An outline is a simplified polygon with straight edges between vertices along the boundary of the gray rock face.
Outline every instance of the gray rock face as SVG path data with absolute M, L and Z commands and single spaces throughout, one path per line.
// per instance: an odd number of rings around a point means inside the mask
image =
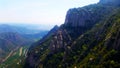
M 81 26 L 85 26 L 87 21 L 91 20 L 91 13 L 85 9 L 81 8 L 77 9 L 78 8 L 76 8 L 68 10 L 65 21 L 65 25 L 68 25 L 74 27 L 79 26 L 77 27 Z
M 61 30 L 57 31 L 55 35 L 53 37 L 51 41 L 49 49 L 51 52 L 52 53 L 54 54 L 56 51 L 59 51 L 59 49 L 65 49 L 66 50 L 68 46 L 66 46 L 72 42 L 70 41 L 72 41 L 70 36 L 69 35 L 66 30 Z
M 120 0 L 100 0 L 101 1 L 98 3 L 103 4 L 111 5 L 120 6 Z

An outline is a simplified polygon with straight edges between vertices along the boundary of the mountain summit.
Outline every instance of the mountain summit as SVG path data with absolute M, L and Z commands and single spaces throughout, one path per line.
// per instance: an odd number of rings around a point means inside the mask
M 69 68 L 119 68 L 120 66 L 120 22 L 120 7 L 118 7 L 120 4 L 119 0 L 99 0 L 101 1 L 97 4 L 95 4 L 83 7 L 77 8 L 75 8 L 68 10 L 65 21 L 65 23 L 55 30 L 52 29 L 47 35 L 44 40 L 36 42 L 34 45 L 34 47 L 30 47 L 24 67 L 25 68 Z
M 110 5 L 120 6 L 120 0 L 100 0 L 100 2 L 98 3 Z

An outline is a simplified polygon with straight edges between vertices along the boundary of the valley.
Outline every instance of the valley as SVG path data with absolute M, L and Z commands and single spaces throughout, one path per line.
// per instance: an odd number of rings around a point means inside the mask
M 0 68 L 119 68 L 120 66 L 120 15 L 120 0 L 100 0 L 98 3 L 92 4 L 86 6 L 75 8 L 70 8 L 67 12 L 66 14 L 64 23 L 59 26 L 55 25 L 52 29 L 48 30 L 37 30 L 20 27 L 16 27 L 8 25 L 0 25 Z M 47 27 L 44 28 L 47 29 Z
M 37 30 L 29 29 L 21 27 L 13 26 L 6 24 L 2 24 L 4 25 L 0 25 L 0 68 L 8 68 L 12 66 L 12 68 L 20 67 L 24 65 L 25 58 L 27 57 L 27 52 L 29 48 L 35 41 L 40 40 L 43 36 L 47 34 L 48 31 L 46 30 Z
M 28 47 L 24 46 L 26 47 L 18 47 L 10 52 L 8 56 L 6 56 L 6 57 L 0 65 L 0 68 L 10 68 L 8 67 L 17 68 L 22 68 L 20 67 L 24 65 L 24 61 L 27 56 L 26 56 L 28 49 Z

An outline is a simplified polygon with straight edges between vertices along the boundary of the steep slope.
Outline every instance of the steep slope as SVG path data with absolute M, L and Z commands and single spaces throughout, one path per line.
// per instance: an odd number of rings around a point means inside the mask
M 7 54 L 8 56 L 10 52 L 17 48 L 17 49 L 22 46 L 28 46 L 33 42 L 30 40 L 28 40 L 20 35 L 21 34 L 10 32 L 6 32 L 4 33 L 0 33 L 0 59 L 1 61 L 0 62 L 4 61 L 5 57 L 7 57 Z
M 106 67 L 104 68 L 109 68 L 113 67 L 111 68 L 119 67 L 120 63 L 119 65 L 119 58 L 116 57 L 119 57 L 119 50 L 120 42 L 119 44 L 120 40 L 119 41 L 120 37 L 120 33 L 119 35 L 120 29 L 120 16 L 119 12 L 115 14 L 114 14 L 104 22 L 100 24 L 96 24 L 95 27 L 94 27 L 88 32 L 82 35 L 76 40 L 73 42 L 76 42 L 72 44 L 70 49 L 67 52 L 65 51 L 66 54 L 64 55 L 66 58 L 65 57 L 63 62 L 62 60 L 62 64 L 67 64 L 69 68 L 70 67 L 74 67 L 77 66 L 75 67 L 85 68 L 83 67 L 88 68 L 101 68 Z
M 41 53 L 40 53 L 39 54 L 43 55 L 42 54 L 48 47 L 47 44 L 49 44 L 51 40 L 51 37 L 55 35 L 55 34 L 58 30 L 59 29 L 58 26 L 54 26 L 48 33 L 47 35 L 37 42 L 31 45 L 31 47 L 29 49 L 31 52 L 28 53 L 30 58 L 28 58 L 26 59 L 30 61 L 27 63 L 26 64 L 25 68 L 27 67 L 30 68 L 30 66 L 33 67 L 36 62 L 34 61 L 38 61 L 36 60 L 40 58 L 37 57 L 36 56 L 38 55 L 38 51 L 39 52 L 41 51 Z M 35 57 L 37 58 L 35 59 L 34 60 Z M 44 43 L 46 44 L 43 44 Z M 40 45 L 42 46 L 39 46 Z M 39 48 L 40 48 L 40 49 L 39 50 Z
M 14 68 L 23 68 L 21 67 L 25 64 L 24 63 L 28 49 L 28 47 L 26 46 L 22 46 L 17 49 L 13 49 L 9 55 L 7 57 L 5 61 L 6 62 L 4 62 L 0 64 L 0 68 L 11 68 L 9 67 Z
M 120 66 L 119 62 L 120 62 L 118 57 L 120 56 L 119 54 L 120 46 L 120 13 L 120 9 L 119 5 L 114 5 L 118 0 L 111 1 L 107 1 L 107 0 L 104 2 L 106 4 L 103 4 L 103 0 L 102 0 L 97 4 L 91 5 L 80 8 L 76 8 L 70 9 L 67 13 L 65 21 L 65 23 L 59 27 L 59 29 L 51 36 L 50 36 L 41 43 L 37 44 L 32 44 L 36 46 L 30 48 L 28 52 L 28 56 L 26 60 L 25 68 L 49 68 L 92 68 L 108 68 L 112 67 L 112 68 Z M 115 3 L 113 5 L 109 5 L 109 2 Z
M 0 48 L 0 61 L 2 61 L 2 60 L 5 56 L 6 55 L 8 54 L 9 50 L 12 50 L 10 49 L 14 47 L 14 46 L 10 41 L 3 39 L 0 38 L 0 45 L 1 43 Z M 3 45 L 4 45 L 4 46 L 3 47 Z M 9 46 L 6 46 L 7 45 Z

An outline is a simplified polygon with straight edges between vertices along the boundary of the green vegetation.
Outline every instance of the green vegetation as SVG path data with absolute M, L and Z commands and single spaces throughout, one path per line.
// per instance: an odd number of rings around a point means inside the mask
M 4 62 L 2 64 L 0 64 L 0 68 L 23 68 L 24 65 L 25 59 L 26 58 L 26 54 L 27 54 L 28 47 L 27 46 L 21 47 L 17 50 Z M 20 55 L 20 51 L 21 51 L 21 55 Z M 22 51 L 21 50 L 22 50 Z
M 71 38 L 72 40 L 73 41 L 69 41 L 66 43 L 67 45 L 62 48 L 56 49 L 55 53 L 51 48 L 50 50 L 50 48 L 52 44 L 51 40 L 54 41 L 56 41 L 52 38 L 56 37 L 54 36 L 58 37 L 58 34 L 49 37 L 42 43 L 38 45 L 37 45 L 31 49 L 30 48 L 29 54 L 31 55 L 27 57 L 29 58 L 30 56 L 34 60 L 35 64 L 33 64 L 33 67 L 42 68 L 48 68 L 46 67 L 53 68 L 116 68 L 120 67 L 120 59 L 117 57 L 120 57 L 119 52 L 120 54 L 120 46 L 119 42 L 120 36 L 120 9 L 110 6 L 105 6 L 107 7 L 100 5 L 89 5 L 91 6 L 83 7 L 83 8 L 93 12 L 93 14 L 96 16 L 93 18 L 97 18 L 95 20 L 91 20 L 95 22 L 93 26 L 86 27 L 72 27 L 69 25 L 62 25 L 60 28 L 61 30 L 66 30 L 67 34 L 69 37 L 68 39 L 63 31 L 63 41 L 64 43 Z M 28 65 L 24 65 L 27 67 L 29 67 L 29 61 L 27 61 Z M 71 43 L 69 44 L 68 42 L 69 42 Z M 60 42 L 59 40 L 58 43 Z M 101 13 L 102 12 L 104 13 Z
M 50 31 L 47 36 L 45 36 L 42 40 L 38 41 L 32 45 L 29 49 L 27 58 L 25 58 L 25 54 L 21 53 L 21 51 L 23 52 L 27 49 L 25 48 L 21 48 L 13 55 L 6 60 L 1 66 L 1 67 L 5 67 L 10 68 L 8 67 L 17 68 L 22 68 L 20 67 L 29 68 L 119 68 L 120 66 L 120 41 L 120 6 L 116 5 L 106 4 L 105 5 L 103 4 L 97 3 L 99 4 L 95 4 L 79 8 L 70 9 L 66 19 L 65 24 L 61 25 L 60 28 L 56 27 L 56 29 Z

